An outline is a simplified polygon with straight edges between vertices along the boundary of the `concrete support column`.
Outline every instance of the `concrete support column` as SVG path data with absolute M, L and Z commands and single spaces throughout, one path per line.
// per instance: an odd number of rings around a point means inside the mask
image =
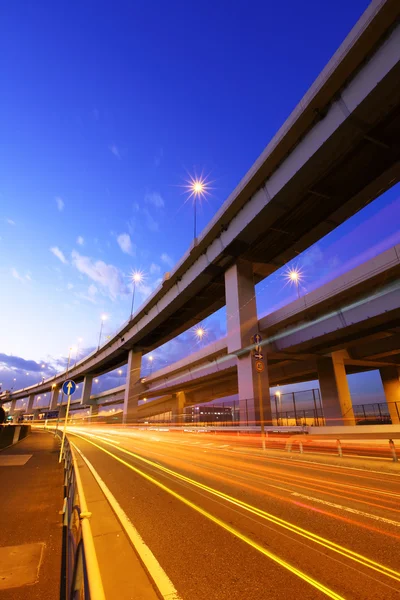
M 128 358 L 126 383 L 124 399 L 123 420 L 124 423 L 130 423 L 137 422 L 138 418 L 138 405 L 139 395 L 143 388 L 140 379 L 142 355 L 141 352 L 130 350 Z
M 341 352 L 333 352 L 331 357 L 322 357 L 317 360 L 318 375 L 322 399 L 323 411 L 325 417 L 326 425 L 355 425 L 355 420 L 350 392 L 343 360 L 343 356 Z
M 58 406 L 59 396 L 59 388 L 55 387 L 56 388 L 52 388 L 49 411 L 50 410 L 53 411 L 53 410 L 57 410 Z
M 185 392 L 180 390 L 175 396 L 174 402 L 172 410 L 172 419 L 173 423 L 180 424 L 184 423 L 184 410 L 186 399 Z
M 93 404 L 90 405 L 89 422 L 91 423 L 95 423 L 98 421 L 98 417 L 99 409 L 98 405 L 93 403 Z
M 251 338 L 258 330 L 258 322 L 252 264 L 247 261 L 240 260 L 225 272 L 225 287 L 227 318 L 227 330 L 228 352 L 236 352 L 251 344 Z M 265 351 L 263 360 L 264 370 L 261 374 L 255 370 L 255 360 L 250 352 L 237 357 L 238 390 L 239 395 L 240 422 L 244 425 L 252 425 L 260 422 L 260 402 L 262 403 L 264 424 L 272 424 L 267 357 Z
M 81 405 L 89 405 L 90 403 L 90 399 L 92 387 L 92 383 L 93 377 L 92 375 L 86 375 L 84 379 L 83 385 L 83 389 L 81 399 Z
M 33 412 L 33 418 L 34 420 L 38 420 L 39 419 L 39 415 L 41 411 L 40 409 L 35 409 Z
M 11 401 L 11 407 L 10 405 L 9 415 L 11 416 L 15 415 L 16 407 L 17 400 L 15 399 Z
M 395 366 L 380 367 L 380 374 L 385 394 L 386 402 L 387 402 L 392 424 L 400 424 L 400 369 Z
M 29 414 L 32 413 L 33 409 L 33 405 L 35 398 L 35 394 L 30 394 L 28 398 L 28 404 L 25 412 Z

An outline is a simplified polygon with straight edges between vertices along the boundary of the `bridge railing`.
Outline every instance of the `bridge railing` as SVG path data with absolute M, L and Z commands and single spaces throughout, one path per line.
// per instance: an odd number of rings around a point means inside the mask
M 88 510 L 82 485 L 73 450 L 66 437 L 63 450 L 64 470 L 63 536 L 60 600 L 105 600 L 101 576 L 95 551 L 93 538 L 89 519 L 91 514 Z M 60 432 L 55 433 L 60 436 Z

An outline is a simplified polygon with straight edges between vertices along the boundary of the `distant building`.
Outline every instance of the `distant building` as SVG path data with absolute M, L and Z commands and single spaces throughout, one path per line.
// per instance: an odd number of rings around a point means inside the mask
M 221 423 L 232 422 L 232 408 L 213 405 L 211 406 L 193 406 L 185 408 L 184 417 L 184 421 L 187 423 Z

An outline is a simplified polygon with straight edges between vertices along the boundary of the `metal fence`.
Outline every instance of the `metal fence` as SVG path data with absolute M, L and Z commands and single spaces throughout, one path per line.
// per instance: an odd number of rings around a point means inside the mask
M 283 426 L 322 426 L 326 425 L 322 404 L 320 392 L 318 388 L 281 394 L 279 392 L 270 397 L 271 403 L 271 415 L 272 421 L 265 419 L 269 424 Z M 240 409 L 238 399 L 211 405 L 199 405 L 186 410 L 184 416 L 184 422 L 191 425 L 204 426 L 236 426 L 243 425 L 250 426 L 260 423 L 251 420 L 252 409 L 254 402 L 253 398 L 241 401 L 242 421 L 240 423 Z M 400 420 L 400 402 L 390 403 L 390 409 L 387 403 L 376 403 L 353 405 L 355 420 L 357 425 L 370 424 L 392 424 L 391 415 L 395 417 L 395 422 Z M 153 421 L 164 422 L 171 422 L 171 412 L 159 421 L 156 416 Z
M 320 425 L 325 425 L 319 389 L 310 389 L 301 391 L 282 394 L 277 393 L 270 397 L 272 417 L 272 424 L 285 426 Z M 249 426 L 258 424 L 251 419 L 252 410 L 254 399 L 246 399 L 241 401 L 240 406 L 238 400 L 232 400 L 216 404 L 195 406 L 185 410 L 183 417 L 186 424 L 198 426 L 237 426 L 245 424 Z M 240 423 L 240 409 L 244 414 Z M 167 415 L 164 422 L 168 422 Z M 157 417 L 152 420 L 158 421 Z
M 392 415 L 400 422 L 400 402 L 393 402 L 389 404 L 385 403 L 375 403 L 356 405 L 353 406 L 353 411 L 356 419 L 356 423 L 361 425 L 364 424 L 392 424 Z
M 66 437 L 63 451 L 64 465 L 64 493 L 63 516 L 62 557 L 60 595 L 60 600 L 105 600 L 98 563 L 96 557 L 89 519 L 91 515 L 87 508 L 80 478 L 73 451 Z

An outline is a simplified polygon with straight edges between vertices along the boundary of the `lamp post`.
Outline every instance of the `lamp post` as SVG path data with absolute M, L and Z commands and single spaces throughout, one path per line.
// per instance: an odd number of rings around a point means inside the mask
M 194 243 L 197 237 L 197 200 L 203 197 L 206 197 L 209 192 L 210 188 L 207 178 L 202 175 L 199 177 L 190 175 L 186 185 L 184 186 L 188 195 L 187 201 L 188 200 L 193 197 L 194 217 Z
M 121 381 L 122 371 L 121 369 L 118 370 L 119 380 L 119 385 L 121 385 Z
M 144 275 L 142 271 L 133 271 L 131 274 L 130 278 L 133 285 L 132 292 L 132 296 L 131 309 L 130 318 L 132 318 L 134 310 L 134 304 L 135 294 L 136 284 L 140 283 L 143 279 Z
M 289 269 L 285 272 L 285 276 L 288 282 L 295 285 L 296 286 L 298 298 L 300 298 L 300 292 L 299 285 L 303 277 L 303 273 L 298 267 Z
M 75 362 L 74 367 L 76 366 L 78 357 L 79 356 L 80 344 L 81 344 L 83 340 L 80 336 L 80 338 L 78 338 L 78 344 L 76 350 Z
M 207 331 L 203 325 L 198 325 L 193 331 L 193 333 L 196 339 L 200 346 L 207 333 Z
M 279 416 L 277 415 L 278 426 L 279 424 L 280 426 L 281 416 L 281 394 L 280 390 L 277 390 L 275 394 L 276 398 L 278 399 L 279 411 Z
M 203 182 L 200 180 L 195 180 L 193 183 L 192 188 L 194 200 L 194 240 L 196 240 L 197 236 L 197 198 L 203 194 L 204 186 Z
M 60 418 L 60 414 L 63 402 L 64 395 L 64 391 L 61 385 L 61 397 L 60 402 L 57 406 L 58 408 L 58 412 L 57 421 L 55 429 L 55 436 L 57 431 Z M 69 379 L 68 378 L 69 369 L 71 357 L 71 354 L 74 349 L 73 345 L 69 348 L 68 359 L 66 372 L 66 376 L 65 380 Z M 52 387 L 56 385 L 54 383 Z
M 99 335 L 98 350 L 99 350 L 101 343 L 101 338 L 103 327 L 104 321 L 107 320 L 107 315 L 103 314 L 102 316 L 101 314 L 101 323 Z
M 152 374 L 153 362 L 154 358 L 151 354 L 148 358 L 148 359 L 150 363 L 150 375 Z

